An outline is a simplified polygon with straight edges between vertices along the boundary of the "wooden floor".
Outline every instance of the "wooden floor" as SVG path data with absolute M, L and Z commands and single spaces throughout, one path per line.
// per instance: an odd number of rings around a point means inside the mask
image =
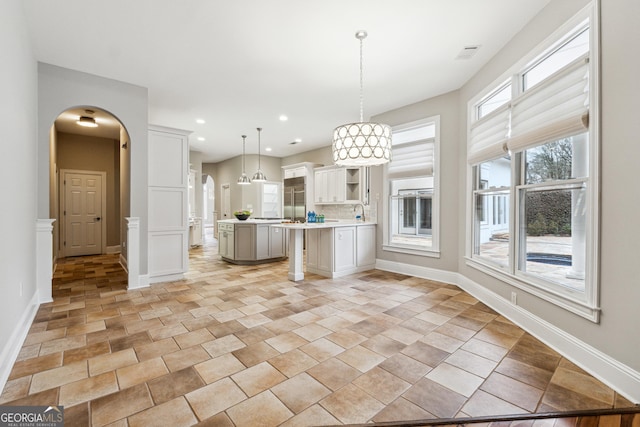
M 234 266 L 218 260 L 215 242 L 209 234 L 204 247 L 190 252 L 190 271 L 185 279 L 129 292 L 116 255 L 60 259 L 53 282 L 54 302 L 41 305 L 0 398 L 0 405 L 64 405 L 66 426 L 138 426 L 155 425 L 288 426 L 329 425 L 485 416 L 633 406 L 626 399 L 471 296 L 452 285 L 377 270 L 332 280 L 310 274 L 301 282 L 287 281 L 287 261 L 260 266 Z M 599 425 L 639 425 L 638 418 L 620 418 L 618 424 L 608 419 Z M 528 425 L 556 425 L 539 419 Z

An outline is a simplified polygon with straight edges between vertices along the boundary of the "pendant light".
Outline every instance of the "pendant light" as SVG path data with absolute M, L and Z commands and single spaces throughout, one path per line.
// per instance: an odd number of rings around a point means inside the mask
M 98 125 L 95 120 L 92 116 L 95 112 L 92 110 L 87 109 L 86 111 L 85 109 L 85 115 L 79 116 L 78 120 L 76 122 L 79 126 L 88 127 L 98 127 Z
M 258 168 L 257 172 L 253 175 L 252 180 L 255 182 L 264 182 L 267 180 L 265 174 L 262 172 L 261 167 L 261 145 L 260 136 L 262 129 L 263 128 L 257 128 L 258 134 L 258 147 L 259 145 L 258 154 Z
M 366 31 L 360 30 L 354 35 L 360 42 L 360 122 L 344 124 L 335 128 L 333 138 L 332 151 L 334 163 L 343 166 L 373 166 L 388 163 L 391 159 L 391 129 L 388 125 L 370 122 L 364 122 L 363 101 L 363 40 L 368 36 Z
M 241 176 L 237 179 L 237 184 L 242 185 L 247 185 L 251 184 L 251 182 L 245 172 L 245 151 L 246 139 L 246 135 L 242 135 L 243 140 L 243 144 L 242 165 L 242 172 Z

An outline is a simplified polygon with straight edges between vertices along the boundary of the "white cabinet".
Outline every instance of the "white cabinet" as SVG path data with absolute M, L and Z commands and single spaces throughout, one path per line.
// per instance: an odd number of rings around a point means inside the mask
M 334 228 L 334 248 L 333 255 L 334 266 L 333 270 L 336 272 L 341 272 L 354 269 L 356 266 L 356 227 L 340 227 L 338 228 Z
M 357 231 L 356 242 L 357 240 L 356 254 L 357 266 L 361 267 L 369 265 L 375 265 L 376 256 L 375 252 L 376 228 L 374 225 L 357 226 Z
M 364 168 L 348 168 L 333 166 L 330 167 L 316 168 L 314 172 L 315 179 L 314 194 L 314 200 L 316 204 L 329 204 L 358 203 L 363 200 L 363 188 L 365 187 Z
M 303 165 L 298 167 L 284 169 L 284 179 L 306 176 L 306 169 Z
M 306 246 L 307 254 L 307 271 L 322 274 L 321 272 L 331 271 L 333 267 L 332 257 L 333 249 L 333 242 L 334 228 L 320 228 L 318 229 L 309 229 L 307 232 L 307 242 Z
M 148 249 L 148 266 L 149 282 L 153 283 L 181 279 L 188 268 L 189 223 L 188 219 L 188 180 L 189 176 L 188 157 L 188 136 L 191 132 L 157 126 L 150 126 L 148 134 Z
M 233 224 L 225 223 L 218 223 L 218 241 L 219 255 L 224 258 L 233 259 L 235 256 L 235 249 L 234 226 Z
M 306 257 L 307 272 L 313 273 L 333 278 L 368 270 L 375 268 L 375 225 L 361 225 L 320 228 L 311 228 L 307 230 Z

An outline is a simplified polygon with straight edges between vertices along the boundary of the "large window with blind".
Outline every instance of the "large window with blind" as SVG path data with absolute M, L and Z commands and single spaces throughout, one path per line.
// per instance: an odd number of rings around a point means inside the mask
M 385 218 L 389 219 L 388 224 L 383 233 L 383 249 L 392 251 L 434 256 L 438 255 L 439 244 L 438 211 L 438 163 L 439 117 L 431 118 L 394 127 L 393 134 L 392 160 L 385 168 L 387 187 L 384 193 L 388 202 L 385 208 Z
M 594 321 L 599 320 L 597 267 L 598 263 L 598 145 L 597 26 L 593 22 L 597 18 L 591 4 L 488 89 L 469 102 L 468 157 L 471 176 L 469 223 L 471 228 L 467 254 L 469 264 L 538 296 Z

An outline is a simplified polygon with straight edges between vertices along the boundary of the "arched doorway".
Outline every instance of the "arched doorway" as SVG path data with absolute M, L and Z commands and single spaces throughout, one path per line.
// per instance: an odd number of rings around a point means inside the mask
M 130 140 L 127 131 L 118 119 L 107 111 L 94 106 L 79 106 L 67 109 L 56 118 L 50 130 L 50 190 L 49 205 L 50 217 L 56 219 L 53 225 L 53 250 L 54 260 L 62 257 L 97 254 L 118 253 L 126 266 L 126 228 L 125 217 L 129 216 L 130 170 Z

